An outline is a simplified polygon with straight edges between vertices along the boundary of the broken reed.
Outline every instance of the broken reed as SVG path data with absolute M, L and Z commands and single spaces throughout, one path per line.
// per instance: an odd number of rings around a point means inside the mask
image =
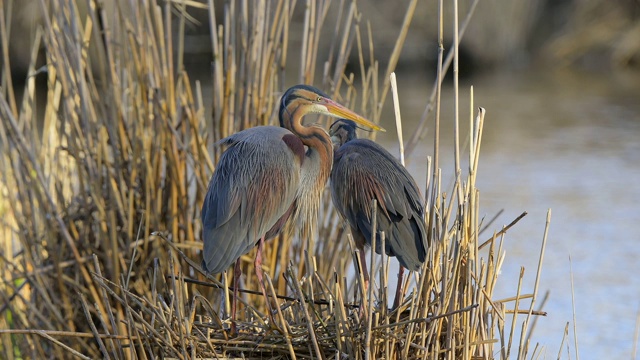
M 221 149 L 207 146 L 221 138 L 252 125 L 277 124 L 277 99 L 290 84 L 291 69 L 299 69 L 295 83 L 317 84 L 339 101 L 377 122 L 389 87 L 389 75 L 395 66 L 417 2 L 410 2 L 398 41 L 380 86 L 378 64 L 373 57 L 373 40 L 353 1 L 310 1 L 303 5 L 293 1 L 226 1 L 220 9 L 184 0 L 163 3 L 118 1 L 111 3 L 68 0 L 48 3 L 43 26 L 38 29 L 23 98 L 19 104 L 13 95 L 7 54 L 4 50 L 3 95 L 0 99 L 2 157 L 2 271 L 4 280 L 0 285 L 0 347 L 3 357 L 147 358 L 161 356 L 181 358 L 233 356 L 260 357 L 270 356 L 326 358 L 342 354 L 352 358 L 385 358 L 508 357 L 514 335 L 504 333 L 505 306 L 491 297 L 503 257 L 498 236 L 491 237 L 486 261 L 478 256 L 478 194 L 475 183 L 484 112 L 480 112 L 471 126 L 470 169 L 467 180 L 457 175 L 452 193 L 442 190 L 440 169 L 429 167 L 428 218 L 432 242 L 427 262 L 400 311 L 387 311 L 388 257 L 381 257 L 382 272 L 372 266 L 372 291 L 364 295 L 361 277 L 347 278 L 348 268 L 360 262 L 328 197 L 324 199 L 316 237 L 273 239 L 266 248 L 264 265 L 271 302 L 270 311 L 260 296 L 243 294 L 239 319 L 240 337 L 230 339 L 221 299 L 229 299 L 228 279 L 200 274 L 200 204 Z M 213 52 L 212 99 L 203 98 L 201 81 L 193 81 L 183 69 L 184 30 L 190 11 L 208 11 Z M 242 257 L 246 289 L 256 284 L 252 253 Z M 43 117 L 38 119 L 37 77 L 47 77 Z M 0 13 L 0 33 L 6 50 L 11 13 Z M 356 53 L 360 74 L 344 74 L 351 53 Z M 35 68 L 41 42 L 47 55 L 45 68 Z M 320 39 L 331 32 L 328 55 L 320 52 Z M 301 48 L 291 48 L 292 35 L 302 29 Z M 518 292 L 514 304 L 532 297 Z M 334 15 L 333 29 L 326 29 L 330 13 Z M 302 25 L 291 20 L 303 17 Z

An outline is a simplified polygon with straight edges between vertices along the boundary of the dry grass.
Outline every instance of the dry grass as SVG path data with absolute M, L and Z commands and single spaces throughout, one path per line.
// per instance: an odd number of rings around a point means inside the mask
M 458 167 L 452 189 L 444 189 L 437 154 L 426 170 L 430 174 L 426 197 L 428 230 L 433 243 L 426 263 L 399 311 L 387 311 L 388 258 L 371 256 L 372 290 L 364 294 L 361 276 L 348 276 L 349 266 L 361 262 L 326 196 L 316 234 L 306 238 L 278 238 L 268 243 L 264 267 L 272 300 L 271 312 L 257 292 L 242 291 L 238 337 L 230 338 L 227 306 L 230 292 L 225 277 L 212 278 L 200 272 L 200 204 L 221 149 L 214 148 L 210 159 L 208 145 L 236 131 L 255 125 L 276 124 L 277 96 L 291 84 L 285 81 L 287 71 L 299 69 L 297 82 L 318 84 L 342 103 L 378 122 L 416 1 L 410 3 L 397 46 L 384 73 L 380 75 L 366 21 L 360 17 L 355 3 L 314 1 L 303 4 L 286 0 L 259 1 L 246 8 L 248 2 L 228 1 L 223 8 L 208 7 L 213 35 L 212 99 L 203 99 L 200 82 L 192 83 L 183 67 L 182 43 L 187 11 L 199 11 L 200 3 L 176 0 L 157 7 L 153 2 L 119 1 L 113 9 L 101 9 L 94 0 L 81 12 L 72 1 L 50 2 L 47 21 L 38 33 L 22 102 L 18 103 L 13 93 L 6 50 L 0 108 L 2 245 L 0 263 L 4 281 L 0 285 L 0 350 L 3 358 L 233 358 L 364 358 L 485 359 L 536 356 L 540 349 L 529 350 L 529 321 L 536 312 L 537 281 L 532 294 L 522 294 L 520 285 L 512 298 L 497 301 L 492 295 L 503 260 L 502 243 L 507 227 L 487 239 L 480 238 L 479 191 L 475 188 L 485 111 L 470 115 L 469 168 L 464 172 Z M 304 17 L 301 48 L 289 48 L 293 13 Z M 35 77 L 47 77 L 43 119 L 38 115 Z M 251 253 L 242 258 L 246 288 L 257 289 Z M 359 75 L 344 73 L 351 53 L 358 54 Z M 37 70 L 35 64 L 40 41 L 46 49 L 46 67 Z M 330 54 L 319 53 L 319 39 L 331 32 Z M 8 39 L 10 19 L 0 13 L 0 37 Z M 338 18 L 334 30 L 322 28 L 329 11 Z M 521 329 L 514 329 L 519 313 L 526 315 Z M 514 327 L 505 329 L 506 317 L 514 318 Z M 212 114 L 205 113 L 204 102 L 211 102 Z M 440 81 L 434 89 L 439 108 Z M 439 76 L 444 73 L 441 46 Z M 175 31 L 179 43 L 171 42 Z

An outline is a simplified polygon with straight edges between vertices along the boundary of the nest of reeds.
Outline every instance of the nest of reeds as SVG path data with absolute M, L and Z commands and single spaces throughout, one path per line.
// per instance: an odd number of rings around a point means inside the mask
M 48 3 L 33 42 L 32 59 L 20 103 L 13 91 L 8 53 L 4 52 L 3 85 L 0 104 L 2 246 L 0 262 L 4 280 L 0 286 L 0 352 L 3 358 L 288 358 L 452 358 L 477 359 L 510 358 L 515 327 L 505 330 L 506 308 L 527 314 L 518 346 L 519 354 L 527 354 L 529 338 L 525 338 L 537 290 L 526 296 L 518 287 L 512 299 L 497 301 L 491 297 L 503 257 L 500 247 L 506 229 L 480 240 L 479 196 L 476 184 L 484 110 L 471 120 L 468 175 L 458 171 L 450 191 L 443 191 L 436 146 L 433 161 L 427 166 L 426 219 L 432 244 L 426 264 L 406 291 L 403 305 L 392 311 L 387 305 L 389 258 L 371 256 L 372 286 L 365 293 L 358 265 L 360 261 L 327 197 L 323 200 L 317 233 L 308 238 L 280 237 L 268 243 L 263 264 L 271 303 L 247 289 L 257 288 L 249 253 L 241 259 L 245 276 L 236 335 L 230 334 L 228 312 L 230 288 L 227 276 L 214 278 L 200 272 L 200 205 L 220 150 L 214 147 L 211 159 L 208 146 L 221 138 L 249 126 L 276 123 L 277 98 L 285 88 L 286 68 L 298 67 L 298 82 L 319 84 L 343 103 L 378 122 L 390 85 L 390 75 L 396 63 L 417 2 L 412 1 L 380 85 L 368 23 L 360 18 L 355 2 L 298 4 L 290 1 L 263 1 L 247 8 L 246 2 L 227 1 L 223 9 L 200 3 L 174 1 L 165 3 L 116 1 L 103 8 L 103 2 L 66 0 Z M 212 32 L 212 79 L 202 79 L 212 96 L 204 98 L 202 83 L 189 78 L 182 52 L 185 28 L 193 11 L 208 11 Z M 0 13 L 0 35 L 6 45 L 10 28 L 10 13 Z M 435 100 L 448 64 L 441 47 Z M 344 73 L 352 52 L 359 60 L 359 75 Z M 332 33 L 328 54 L 318 51 L 321 37 Z M 301 49 L 288 48 L 289 36 L 301 33 Z M 330 10 L 337 20 L 328 32 L 322 27 Z M 40 51 L 45 51 L 45 65 L 37 64 Z M 293 14 L 303 15 L 304 23 L 294 23 Z M 286 60 L 300 56 L 299 65 Z M 314 76 L 321 67 L 321 81 Z M 518 310 L 526 300 L 529 308 Z M 486 245 L 485 257 L 478 251 Z

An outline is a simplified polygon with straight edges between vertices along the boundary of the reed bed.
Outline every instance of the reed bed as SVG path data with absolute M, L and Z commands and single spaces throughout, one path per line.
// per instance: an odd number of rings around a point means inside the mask
M 287 0 L 225 1 L 220 7 L 193 1 L 142 2 L 118 1 L 104 8 L 101 1 L 40 1 L 48 16 L 38 30 L 22 100 L 15 98 L 6 48 L 11 14 L 0 13 L 0 35 L 3 40 L 2 94 L 0 104 L 2 250 L 0 294 L 0 352 L 3 358 L 173 358 L 414 359 L 499 359 L 536 357 L 541 348 L 530 349 L 532 316 L 544 314 L 536 308 L 538 281 L 530 294 L 521 283 L 511 299 L 493 299 L 493 292 L 504 257 L 502 245 L 507 230 L 519 220 L 482 238 L 480 230 L 489 226 L 480 217 L 477 177 L 485 111 L 472 109 L 469 117 L 468 168 L 463 171 L 458 159 L 452 187 L 444 188 L 438 161 L 439 145 L 425 170 L 430 174 L 425 197 L 430 246 L 427 263 L 411 283 L 400 309 L 388 310 L 387 298 L 389 258 L 371 255 L 372 287 L 364 293 L 357 252 L 327 197 L 322 202 L 320 220 L 312 234 L 276 238 L 267 244 L 264 265 L 270 304 L 258 295 L 251 253 L 242 258 L 243 274 L 237 337 L 229 333 L 230 278 L 201 273 L 200 205 L 221 150 L 213 142 L 252 125 L 276 124 L 278 96 L 294 82 L 316 84 L 342 103 L 378 122 L 390 87 L 392 75 L 417 2 L 410 1 L 396 47 L 382 72 L 373 54 L 370 24 L 360 16 L 355 1 L 309 1 L 302 3 Z M 184 32 L 193 11 L 208 11 L 213 54 L 211 79 L 190 79 L 185 67 Z M 441 31 L 434 122 L 438 140 L 440 89 L 445 68 Z M 38 100 L 36 78 L 47 78 L 42 101 Z M 347 62 L 357 58 L 359 73 L 345 73 Z M 41 44 L 47 57 L 45 66 L 36 65 Z M 330 52 L 321 52 L 320 42 L 328 36 Z M 212 87 L 212 98 L 203 98 L 202 87 Z M 457 140 L 456 158 L 465 157 Z M 302 46 L 291 47 L 294 34 Z M 328 13 L 336 21 L 326 28 Z M 457 56 L 452 56 L 456 75 Z M 540 257 L 544 254 L 545 232 Z

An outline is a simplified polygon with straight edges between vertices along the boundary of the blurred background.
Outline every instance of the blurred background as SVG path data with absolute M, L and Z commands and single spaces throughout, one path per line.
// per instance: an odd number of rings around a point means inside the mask
M 475 10 L 460 45 L 460 111 L 464 120 L 470 112 L 470 86 L 474 89 L 474 107 L 481 106 L 487 110 L 478 178 L 485 223 L 500 214 L 481 238 L 487 237 L 526 210 L 529 214 L 507 233 L 503 247 L 507 255 L 498 284 L 498 298 L 514 296 L 521 266 L 526 270 L 522 293 L 532 293 L 547 211 L 552 208 L 551 223 L 538 291 L 550 293 L 544 309 L 549 315 L 539 318 L 532 338 L 546 348 L 546 357 L 575 357 L 574 336 L 582 358 L 635 358 L 640 311 L 640 208 L 640 0 L 487 0 L 458 2 L 461 26 L 470 10 Z M 416 132 L 435 82 L 438 47 L 437 1 L 419 1 L 396 69 L 405 139 Z M 39 1 L 4 2 L 4 12 L 12 11 L 14 21 L 8 45 L 13 79 L 17 91 L 23 87 L 35 27 L 43 21 Z M 409 1 L 358 0 L 361 22 L 370 24 L 376 59 L 384 66 L 398 36 Z M 191 7 L 188 14 L 194 18 L 187 28 L 185 67 L 192 78 L 202 81 L 204 96 L 211 96 L 211 45 L 207 10 Z M 442 106 L 442 152 L 443 181 L 453 180 L 453 159 L 449 158 L 453 144 L 453 78 L 446 78 Z M 427 157 L 433 154 L 433 114 L 428 115 L 420 142 L 408 156 L 408 167 L 424 191 Z M 452 2 L 445 1 L 444 49 L 447 54 L 453 33 Z M 377 137 L 393 154 L 399 152 L 395 130 Z M 394 129 L 392 104 L 389 96 L 382 119 L 384 128 Z M 325 28 L 329 31 L 338 16 L 329 7 Z M 296 55 L 301 39 L 290 38 L 291 52 Z M 304 9 L 303 1 L 295 9 L 302 24 Z M 290 85 L 298 82 L 295 71 L 288 71 Z M 217 0 L 214 6 L 222 8 L 226 2 Z M 568 324 L 568 338 L 561 344 Z M 355 73 L 360 64 L 352 63 Z

